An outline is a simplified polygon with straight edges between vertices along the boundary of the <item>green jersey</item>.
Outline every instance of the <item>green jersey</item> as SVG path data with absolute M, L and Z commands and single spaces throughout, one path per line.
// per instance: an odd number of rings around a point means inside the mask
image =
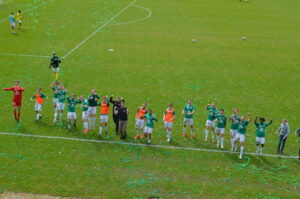
M 84 107 L 84 106 L 88 106 L 88 100 L 86 99 L 85 98 L 83 102 L 81 102 L 82 104 L 82 111 L 84 112 L 88 111 L 88 107 Z
M 216 117 L 219 113 L 218 109 L 216 108 L 214 108 L 210 106 L 208 107 L 207 108 L 208 112 L 209 110 L 208 117 L 207 119 L 211 121 L 213 121 L 217 118 Z
M 58 99 L 59 97 L 58 90 L 59 92 L 59 87 L 53 86 L 52 88 L 54 92 L 54 98 Z
M 97 95 L 95 95 L 91 94 L 88 98 L 88 106 L 92 107 L 96 107 L 98 104 L 97 105 L 97 100 L 98 100 L 101 98 Z
M 153 128 L 154 126 L 154 121 L 157 121 L 157 118 L 151 114 L 150 116 L 150 114 L 147 114 L 141 118 L 146 118 L 146 122 L 145 120 L 146 124 L 146 127 Z
M 229 116 L 234 119 L 230 119 L 231 121 L 231 125 L 230 129 L 234 130 L 238 130 L 238 125 L 240 121 L 240 117 L 235 115 L 234 113 L 233 115 Z
M 185 116 L 184 117 L 188 119 L 189 119 L 193 118 L 193 114 L 188 114 L 191 113 L 195 110 L 195 109 L 194 105 L 191 105 L 187 104 L 186 106 L 185 104 L 184 110 Z
M 226 123 L 227 119 L 225 115 L 220 114 L 219 113 L 216 117 L 218 121 L 217 126 L 217 128 L 225 128 L 226 127 Z
M 266 128 L 269 124 L 270 126 L 270 123 L 255 123 L 256 127 L 256 136 L 259 137 L 265 137 L 266 135 Z
M 68 112 L 76 112 L 76 105 L 77 103 L 81 103 L 81 101 L 80 100 L 72 99 L 70 98 L 72 97 L 68 97 L 67 99 L 68 105 Z
M 240 121 L 238 125 L 238 133 L 241 134 L 246 134 L 246 130 L 249 123 L 250 122 L 246 120 L 244 121 Z
M 66 99 L 67 90 L 60 90 L 56 93 L 58 93 L 59 101 L 58 99 L 59 103 L 65 103 Z

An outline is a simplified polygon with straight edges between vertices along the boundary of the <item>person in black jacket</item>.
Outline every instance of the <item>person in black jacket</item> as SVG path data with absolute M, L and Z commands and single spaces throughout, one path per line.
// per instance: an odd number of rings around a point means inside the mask
M 297 134 L 299 138 L 300 139 L 300 128 L 298 128 L 295 132 L 296 136 Z M 300 159 L 300 146 L 299 148 L 299 161 Z M 299 139 L 299 143 L 300 141 Z
M 112 108 L 113 114 L 113 122 L 114 120 L 116 130 L 114 131 L 116 131 L 116 135 L 118 135 L 119 131 L 119 118 L 118 114 L 115 114 L 115 110 L 116 111 L 120 108 L 121 102 L 125 102 L 124 99 L 123 99 L 119 97 L 116 98 L 116 100 L 113 100 L 113 96 L 114 98 L 113 94 L 110 98 L 110 103 L 114 104 L 113 105 L 113 110 Z
M 128 119 L 129 112 L 127 108 L 125 106 L 125 102 L 121 102 L 120 107 L 114 111 L 117 116 L 118 116 L 119 122 L 120 138 L 121 139 L 126 139 L 127 135 L 126 131 Z
M 57 53 L 53 53 L 53 58 L 52 56 L 51 61 L 49 65 L 49 68 L 50 70 L 52 66 L 53 68 L 55 79 L 55 81 L 57 81 L 59 76 L 59 65 L 61 64 L 61 60 L 60 59 L 56 54 Z

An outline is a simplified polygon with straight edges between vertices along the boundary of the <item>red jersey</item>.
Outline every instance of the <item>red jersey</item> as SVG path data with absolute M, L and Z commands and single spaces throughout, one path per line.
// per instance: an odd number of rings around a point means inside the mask
M 22 93 L 24 90 L 24 88 L 20 86 L 15 86 L 11 88 L 6 88 L 3 90 L 10 91 L 10 90 L 14 91 L 14 96 L 13 101 L 16 102 L 16 101 L 18 102 L 22 101 Z

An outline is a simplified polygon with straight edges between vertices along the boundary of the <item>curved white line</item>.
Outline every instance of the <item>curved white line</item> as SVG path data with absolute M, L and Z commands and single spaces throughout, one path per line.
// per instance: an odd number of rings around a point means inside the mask
M 76 50 L 88 40 L 96 34 L 101 30 L 104 28 L 122 13 L 125 11 L 137 1 L 135 0 L 133 0 L 133 1 L 121 10 L 111 18 L 105 22 L 105 23 L 96 30 L 89 35 L 85 38 L 78 44 L 76 46 L 63 56 L 63 58 L 65 58 Z
M 100 140 L 95 140 L 78 138 L 66 137 L 48 136 L 40 135 L 24 134 L 14 133 L 0 132 L 0 135 L 18 136 L 25 137 L 43 138 L 50 139 L 68 140 L 73 141 L 87 142 L 98 143 L 112 144 L 125 145 L 137 146 L 146 147 L 156 148 L 173 149 L 181 150 L 198 151 L 206 152 L 223 153 L 235 154 L 239 154 L 239 152 L 230 151 L 222 150 L 207 149 L 201 148 L 181 147 L 164 145 L 150 145 L 138 143 L 110 141 Z M 290 156 L 280 155 L 266 154 L 258 155 L 254 153 L 245 152 L 244 155 L 262 156 L 269 157 L 278 158 L 278 157 L 282 158 L 293 159 L 297 159 L 300 157 L 298 156 Z
M 145 17 L 137 19 L 132 21 L 126 22 L 115 23 L 110 25 L 111 26 L 121 25 L 125 25 L 139 22 L 143 21 L 151 17 L 152 15 L 152 11 L 148 8 L 143 7 L 138 5 L 132 5 L 132 6 L 140 8 L 147 11 L 148 13 Z

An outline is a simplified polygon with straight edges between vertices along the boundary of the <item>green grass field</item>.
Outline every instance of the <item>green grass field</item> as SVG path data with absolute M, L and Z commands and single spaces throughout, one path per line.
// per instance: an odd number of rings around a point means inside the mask
M 129 138 L 124 142 L 133 142 L 135 110 L 146 100 L 159 119 L 154 128 L 153 145 L 161 145 L 207 149 L 216 149 L 215 143 L 204 143 L 204 131 L 207 114 L 204 106 L 213 101 L 229 115 L 234 107 L 239 108 L 241 114 L 259 115 L 275 121 L 267 130 L 267 139 L 264 154 L 276 154 L 278 138 L 275 132 L 283 118 L 287 118 L 292 131 L 286 143 L 285 155 L 296 156 L 299 149 L 299 138 L 293 133 L 299 126 L 300 105 L 299 101 L 300 77 L 299 40 L 300 0 L 251 0 L 241 3 L 237 0 L 51 0 L 16 0 L 0 6 L 0 87 L 13 87 L 13 80 L 19 79 L 26 90 L 24 94 L 20 130 L 16 129 L 11 103 L 12 93 L 0 91 L 0 132 L 113 141 L 119 141 L 119 137 L 115 136 L 112 118 L 109 123 L 109 135 L 99 139 L 96 129 L 88 134 L 81 134 L 82 124 L 70 133 L 66 128 L 66 114 L 63 126 L 53 125 L 52 91 L 49 87 L 54 78 L 52 71 L 48 69 L 49 57 L 54 51 L 63 58 L 60 78 L 72 93 L 88 95 L 92 88 L 96 88 L 100 96 L 112 95 L 124 97 L 131 114 L 128 129 Z M 300 165 L 298 159 L 246 155 L 240 161 L 237 154 L 206 152 L 138 146 L 16 136 L 10 135 L 0 135 L 0 192 L 14 192 L 55 195 L 61 197 L 143 199 L 155 196 L 166 199 L 223 198 L 294 199 L 300 197 Z M 196 140 L 182 139 L 182 118 L 179 114 L 189 98 L 193 98 L 196 109 L 195 118 Z M 173 140 L 170 144 L 166 142 L 162 119 L 163 112 L 170 101 L 178 112 L 173 131 Z M 29 100 L 38 87 L 43 88 L 43 93 L 49 97 L 43 108 L 43 120 L 35 123 L 34 103 Z M 23 30 L 11 35 L 8 17 L 11 11 L 20 10 L 24 11 Z M 245 152 L 255 152 L 255 125 L 250 123 L 247 133 Z M 229 129 L 226 128 L 225 152 L 230 149 Z M 77 115 L 82 116 L 78 107 Z M 137 143 L 146 143 L 143 139 Z

